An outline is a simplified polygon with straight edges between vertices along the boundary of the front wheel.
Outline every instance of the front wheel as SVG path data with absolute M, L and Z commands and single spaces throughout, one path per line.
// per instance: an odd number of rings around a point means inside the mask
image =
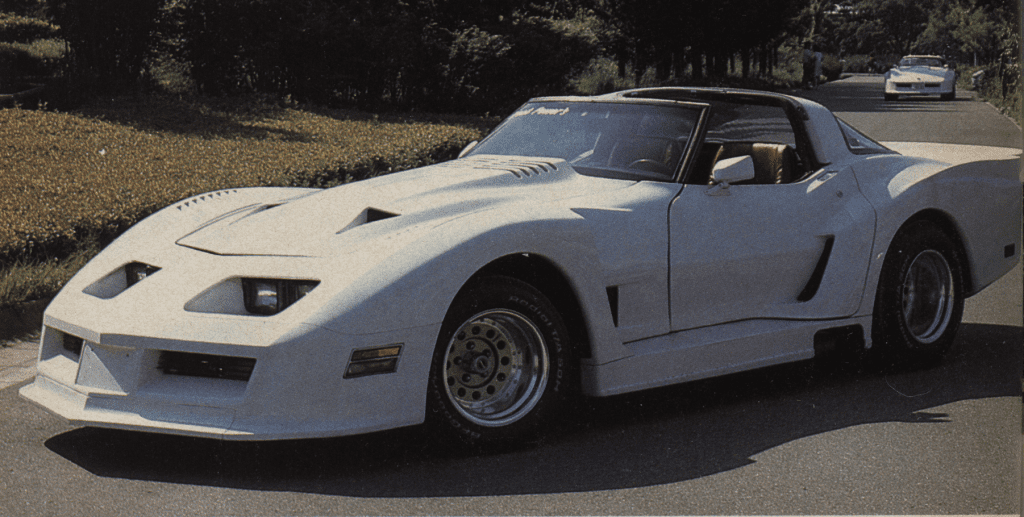
M 428 421 L 434 429 L 459 444 L 477 447 L 509 447 L 531 439 L 561 411 L 572 388 L 569 333 L 560 315 L 548 299 L 529 284 L 507 277 L 485 277 L 464 288 L 452 305 L 442 327 L 430 371 L 428 401 Z
M 951 347 L 962 317 L 964 300 L 962 271 L 956 247 L 950 238 L 933 224 L 919 221 L 900 230 L 890 248 L 884 262 L 876 298 L 873 325 L 873 339 L 886 361 L 891 363 L 930 362 L 938 360 Z

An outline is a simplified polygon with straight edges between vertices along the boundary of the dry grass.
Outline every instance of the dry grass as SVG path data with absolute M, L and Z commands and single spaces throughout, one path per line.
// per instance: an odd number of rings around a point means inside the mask
M 110 234 L 181 198 L 220 188 L 268 185 L 325 186 L 447 159 L 460 148 L 482 134 L 479 126 L 421 120 L 380 120 L 364 114 L 336 111 L 309 111 L 263 103 L 224 105 L 183 101 L 167 98 L 121 99 L 93 106 L 71 114 L 16 109 L 0 110 L 0 221 L 0 259 L 8 263 L 23 257 L 44 257 L 66 248 L 84 234 Z

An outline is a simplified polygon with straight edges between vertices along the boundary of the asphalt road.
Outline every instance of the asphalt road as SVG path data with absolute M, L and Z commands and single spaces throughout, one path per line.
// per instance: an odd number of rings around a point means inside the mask
M 75 429 L 17 397 L 17 385 L 0 391 L 0 515 L 198 515 L 480 514 L 1020 514 L 1021 450 L 1022 278 L 1020 268 L 969 301 L 955 349 L 943 365 L 925 370 L 889 375 L 836 373 L 795 364 L 590 403 L 573 424 L 528 450 L 489 456 L 439 454 L 413 429 L 340 439 L 244 444 L 93 429 Z M 974 101 L 963 91 L 957 101 L 918 100 L 883 103 L 879 77 L 856 77 L 803 93 L 832 107 L 845 119 L 880 140 L 914 140 L 1021 147 L 1021 130 L 986 104 Z

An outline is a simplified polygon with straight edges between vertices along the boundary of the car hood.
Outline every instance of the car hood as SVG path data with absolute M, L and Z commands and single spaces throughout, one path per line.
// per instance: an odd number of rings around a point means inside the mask
M 944 68 L 922 67 L 909 67 L 890 71 L 889 76 L 890 80 L 894 80 L 909 82 L 939 81 L 944 80 L 949 72 L 949 70 Z
M 392 174 L 303 195 L 289 200 L 251 205 L 217 217 L 177 240 L 179 245 L 221 255 L 323 256 L 333 250 L 339 238 L 356 234 L 364 238 L 372 238 L 413 226 L 426 224 L 437 225 L 465 215 L 498 208 L 548 203 L 626 187 L 636 182 L 583 176 L 563 160 L 516 157 L 478 156 Z

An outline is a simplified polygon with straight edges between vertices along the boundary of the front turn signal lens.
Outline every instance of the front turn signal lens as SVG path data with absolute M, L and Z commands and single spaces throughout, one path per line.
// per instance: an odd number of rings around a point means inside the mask
M 352 378 L 379 374 L 392 373 L 396 371 L 402 344 L 394 344 L 385 346 L 367 349 L 359 349 L 353 351 L 343 378 Z

